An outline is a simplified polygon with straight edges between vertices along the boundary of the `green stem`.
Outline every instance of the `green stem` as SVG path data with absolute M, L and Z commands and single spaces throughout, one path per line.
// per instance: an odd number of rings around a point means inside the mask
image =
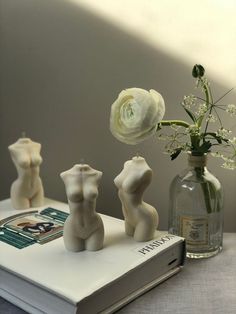
M 213 102 L 213 98 L 212 96 L 211 89 L 209 87 L 206 83 L 203 83 L 203 87 L 205 92 L 206 100 L 206 104 L 208 109 L 209 109 L 209 105 L 210 105 L 209 116 L 212 112 L 213 106 L 214 106 Z M 207 120 L 204 133 L 208 132 L 207 131 L 208 126 L 209 122 L 209 120 Z
M 199 135 L 190 135 L 191 145 L 193 151 L 197 151 L 200 145 L 200 140 L 201 140 Z
M 206 209 L 208 213 L 209 214 L 220 210 L 219 202 L 218 201 L 217 192 L 214 186 L 213 182 L 205 180 L 204 175 L 204 168 L 195 168 L 196 174 L 198 178 L 202 181 L 202 180 L 204 181 L 200 183 L 201 185 L 202 190 L 206 207 Z M 211 200 L 215 200 L 215 204 L 214 202 L 213 205 Z
M 163 120 L 158 124 L 161 126 L 167 126 L 176 125 L 181 126 L 187 128 L 191 125 L 190 124 L 184 121 L 180 120 Z
M 211 190 L 209 185 L 207 181 L 205 181 L 204 176 L 204 168 L 195 168 L 196 173 L 197 177 L 201 180 L 203 180 L 204 181 L 200 183 L 204 197 L 206 207 L 207 211 L 209 214 L 213 212 L 213 209 L 211 203 L 211 199 L 210 194 L 211 196 Z
M 212 105 L 212 103 L 210 101 L 210 94 L 211 96 L 210 91 L 208 85 L 205 83 L 204 82 L 202 78 L 199 78 L 199 82 L 200 81 L 205 93 L 205 100 L 203 99 L 206 103 L 207 108 L 209 108 L 209 104 Z M 198 119 L 197 124 L 200 130 L 205 114 L 202 114 Z

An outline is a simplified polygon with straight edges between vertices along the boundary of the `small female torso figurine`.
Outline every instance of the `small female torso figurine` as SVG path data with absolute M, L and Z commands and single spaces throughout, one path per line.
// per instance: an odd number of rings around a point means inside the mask
M 122 204 L 122 209 L 125 221 L 125 230 L 127 235 L 133 236 L 136 241 L 147 241 L 153 239 L 155 231 L 158 225 L 159 221 L 158 213 L 155 208 L 148 204 L 143 201 L 143 194 L 145 190 L 150 183 L 152 178 L 152 171 L 146 162 L 144 158 L 140 157 L 135 157 L 125 163 L 122 172 L 115 178 L 114 182 L 119 191 L 118 190 L 118 194 Z
M 98 250 L 103 247 L 104 235 L 104 228 L 102 220 L 99 214 L 95 212 L 96 205 L 96 201 L 98 194 L 98 185 L 103 173 L 96 170 L 85 164 L 78 164 L 60 175 L 65 184 L 67 197 L 70 210 L 70 214 L 65 222 L 63 235 L 65 246 L 67 250 L 76 252 L 86 249 L 92 251 Z
M 39 176 L 40 165 L 42 162 L 42 158 L 40 155 L 41 148 L 41 144 L 34 142 L 28 138 L 20 138 L 18 141 L 8 147 L 11 157 L 16 168 L 18 174 L 18 178 L 14 181 L 11 187 L 11 198 L 12 204 L 15 209 L 26 209 L 31 207 L 35 207 L 42 206 L 44 202 L 44 192 L 41 180 Z

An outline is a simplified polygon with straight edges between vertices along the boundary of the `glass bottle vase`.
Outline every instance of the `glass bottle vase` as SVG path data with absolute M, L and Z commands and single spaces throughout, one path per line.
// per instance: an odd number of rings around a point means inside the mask
M 209 172 L 206 166 L 207 160 L 207 154 L 201 155 L 195 155 L 188 153 L 188 168 L 174 178 L 171 184 L 170 189 L 169 227 L 169 233 L 184 237 L 186 241 L 187 257 L 192 258 L 207 258 L 215 255 L 222 250 L 223 230 L 223 196 L 221 184 L 215 176 Z

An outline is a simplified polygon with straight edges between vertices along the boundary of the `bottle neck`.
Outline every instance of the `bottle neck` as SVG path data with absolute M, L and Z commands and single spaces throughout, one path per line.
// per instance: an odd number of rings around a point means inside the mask
M 189 167 L 196 168 L 205 168 L 207 164 L 207 154 L 199 155 L 194 155 L 190 152 L 188 155 L 188 163 Z

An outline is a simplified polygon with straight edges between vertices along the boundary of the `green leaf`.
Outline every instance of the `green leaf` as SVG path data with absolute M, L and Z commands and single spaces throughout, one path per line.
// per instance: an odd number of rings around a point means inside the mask
M 208 132 L 203 135 L 205 136 L 206 135 L 210 135 L 211 136 L 215 139 L 216 139 L 219 144 L 222 144 L 222 138 L 215 133 L 213 132 Z
M 158 122 L 156 129 L 157 132 L 162 129 L 161 126 L 160 122 L 159 124 Z
M 229 142 L 229 139 L 227 139 L 221 138 L 221 140 L 227 143 Z
M 181 152 L 182 150 L 182 148 L 179 148 L 177 149 L 170 155 L 171 159 L 172 160 L 176 159 Z
M 216 133 L 212 132 L 208 132 L 204 134 L 204 138 L 207 134 L 208 135 L 212 136 L 215 140 L 216 139 L 219 144 L 222 144 L 222 142 L 228 143 L 229 141 L 229 140 L 225 138 L 221 138 L 223 137 L 217 135 Z
M 190 117 L 193 122 L 195 123 L 196 122 L 196 118 L 192 112 L 185 107 L 183 105 L 183 107 L 186 112 Z
M 207 153 L 212 145 L 210 141 L 207 141 L 203 142 L 203 144 L 199 147 L 198 151 L 203 153 Z
M 202 115 L 197 119 L 197 123 L 199 127 L 200 127 L 204 118 L 204 115 Z

